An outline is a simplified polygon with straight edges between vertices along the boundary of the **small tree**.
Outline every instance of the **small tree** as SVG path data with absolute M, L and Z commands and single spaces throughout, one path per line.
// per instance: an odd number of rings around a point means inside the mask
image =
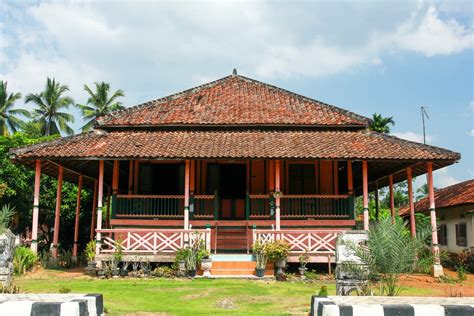
M 427 232 L 419 232 L 415 238 L 411 238 L 410 231 L 400 217 L 393 224 L 390 217 L 382 217 L 379 222 L 373 224 L 368 231 L 369 238 L 365 245 L 348 245 L 353 249 L 364 265 L 360 267 L 353 265 L 352 268 L 357 269 L 367 269 L 371 279 L 375 279 L 380 278 L 380 287 L 382 295 L 394 296 L 398 295 L 401 289 L 399 282 L 400 275 L 412 272 L 415 266 L 415 262 L 418 255 L 424 248 L 426 244 Z

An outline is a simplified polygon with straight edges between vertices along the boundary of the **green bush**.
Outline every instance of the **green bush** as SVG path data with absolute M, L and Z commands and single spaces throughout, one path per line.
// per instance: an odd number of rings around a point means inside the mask
M 166 278 L 171 278 L 175 277 L 175 272 L 171 267 L 165 266 L 160 266 L 156 268 L 155 269 L 151 274 L 155 277 Z
M 290 244 L 287 242 L 283 240 L 276 240 L 272 242 L 266 244 L 266 246 L 268 259 L 271 261 L 283 260 L 287 260 L 286 259 L 290 251 Z
M 13 263 L 14 265 L 14 272 L 16 275 L 20 275 L 25 273 L 31 269 L 34 266 L 38 259 L 36 255 L 31 249 L 27 247 L 21 246 L 22 247 L 17 247 L 15 250 Z

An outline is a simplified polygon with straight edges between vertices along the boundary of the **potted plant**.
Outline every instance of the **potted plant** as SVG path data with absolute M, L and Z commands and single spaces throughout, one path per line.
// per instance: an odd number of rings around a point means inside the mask
M 195 277 L 196 275 L 197 261 L 196 254 L 192 249 L 191 247 L 187 247 L 186 249 L 185 262 L 185 266 L 189 277 Z
M 306 266 L 310 259 L 307 249 L 306 248 L 305 253 L 301 254 L 298 259 L 299 259 L 300 266 L 299 269 L 299 273 L 302 279 L 304 277 L 307 270 Z
M 96 267 L 96 262 L 94 261 L 96 250 L 96 242 L 95 240 L 91 240 L 86 246 L 85 250 L 85 254 L 87 259 L 87 269 L 90 270 L 90 271 L 95 269 Z
M 192 277 L 196 276 L 197 265 L 201 263 L 203 258 L 207 255 L 208 256 L 209 254 L 206 249 L 205 241 L 201 239 L 199 233 L 197 232 L 191 237 L 191 245 L 185 248 L 185 264 L 188 274 L 188 276 Z
M 124 261 L 126 260 L 122 261 L 122 268 L 120 270 L 120 276 L 124 277 L 128 275 L 128 268 L 130 264 L 130 261 Z
M 118 240 L 113 254 L 112 257 L 112 270 L 111 272 L 113 277 L 118 277 L 120 273 L 119 264 L 122 260 L 123 255 L 122 250 L 123 252 L 122 242 L 119 240 Z
M 265 273 L 265 271 L 268 259 L 267 254 L 266 244 L 258 241 L 256 241 L 253 245 L 252 249 L 256 260 L 256 276 L 259 277 L 264 277 Z
M 212 267 L 212 259 L 210 256 L 209 252 L 206 250 L 206 252 L 203 256 L 201 260 L 201 265 L 200 263 L 201 268 L 203 271 L 203 276 L 205 277 L 209 277 L 211 276 L 211 272 L 210 271 Z
M 181 248 L 176 251 L 175 258 L 175 269 L 179 270 L 178 271 L 178 275 L 181 276 L 185 276 L 186 274 L 186 266 L 185 262 L 186 254 L 187 250 L 185 248 Z
M 276 269 L 277 267 L 276 275 L 284 274 L 283 269 L 286 265 L 286 260 L 290 250 L 290 245 L 286 241 L 280 240 L 276 240 L 271 242 L 266 245 L 267 251 L 268 259 L 274 262 Z

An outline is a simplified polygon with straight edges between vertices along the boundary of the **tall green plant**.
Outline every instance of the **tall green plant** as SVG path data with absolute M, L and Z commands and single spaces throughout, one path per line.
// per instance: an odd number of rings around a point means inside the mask
M 0 210 L 0 235 L 4 233 L 10 226 L 11 219 L 15 213 L 15 208 L 10 206 L 11 205 L 5 204 Z
M 15 250 L 13 262 L 14 272 L 16 275 L 20 275 L 25 273 L 31 269 L 37 261 L 37 256 L 30 248 L 22 246 L 21 247 L 17 247 Z
M 40 124 L 44 137 L 55 134 L 60 134 L 61 131 L 69 135 L 75 133 L 69 125 L 69 123 L 74 123 L 74 116 L 69 113 L 60 111 L 69 108 L 69 106 L 75 104 L 72 98 L 64 95 L 69 89 L 67 85 L 62 85 L 54 79 L 48 78 L 44 91 L 37 94 L 28 94 L 25 98 L 25 103 L 33 103 L 37 106 L 32 111 L 33 118 Z
M 419 232 L 415 238 L 411 237 L 410 232 L 405 223 L 399 218 L 393 223 L 389 217 L 384 217 L 378 222 L 371 225 L 368 234 L 369 238 L 365 245 L 360 246 L 354 245 L 350 245 L 365 266 L 359 267 L 359 269 L 368 269 L 368 272 L 372 279 L 380 278 L 381 292 L 382 295 L 394 296 L 399 294 L 401 288 L 399 284 L 399 279 L 402 274 L 406 274 L 412 272 L 415 266 L 415 261 L 418 255 L 424 248 L 426 244 L 426 232 Z
M 122 89 L 117 90 L 110 96 L 110 84 L 103 82 L 95 82 L 95 92 L 85 84 L 84 89 L 89 95 L 86 105 L 77 104 L 80 109 L 85 120 L 88 120 L 86 124 L 82 127 L 82 132 L 92 129 L 97 119 L 114 111 L 123 109 L 124 108 L 122 104 L 118 99 L 125 96 L 125 94 Z
M 28 117 L 30 113 L 26 110 L 22 109 L 13 109 L 14 103 L 18 100 L 22 98 L 20 93 L 13 93 L 8 94 L 7 89 L 7 81 L 0 81 L 0 134 L 5 135 L 16 132 L 24 123 L 22 120 L 17 117 L 17 115 L 22 115 Z

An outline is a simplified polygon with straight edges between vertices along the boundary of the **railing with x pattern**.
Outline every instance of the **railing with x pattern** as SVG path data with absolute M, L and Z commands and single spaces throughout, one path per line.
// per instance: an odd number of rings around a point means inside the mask
M 96 231 L 101 234 L 101 244 L 100 253 L 113 253 L 120 242 L 124 254 L 146 254 L 173 253 L 191 243 L 199 238 L 205 242 L 207 251 L 210 251 L 211 243 L 211 232 L 210 228 L 206 229 L 194 229 L 190 230 L 178 229 L 135 229 L 121 228 L 117 229 L 101 229 Z
M 337 236 L 344 230 L 305 230 L 254 230 L 253 237 L 254 242 L 258 241 L 262 243 L 271 242 L 278 239 L 286 241 L 289 243 L 291 248 L 290 253 L 299 253 L 318 254 L 322 253 L 327 254 L 333 254 L 335 251 L 335 247 Z

